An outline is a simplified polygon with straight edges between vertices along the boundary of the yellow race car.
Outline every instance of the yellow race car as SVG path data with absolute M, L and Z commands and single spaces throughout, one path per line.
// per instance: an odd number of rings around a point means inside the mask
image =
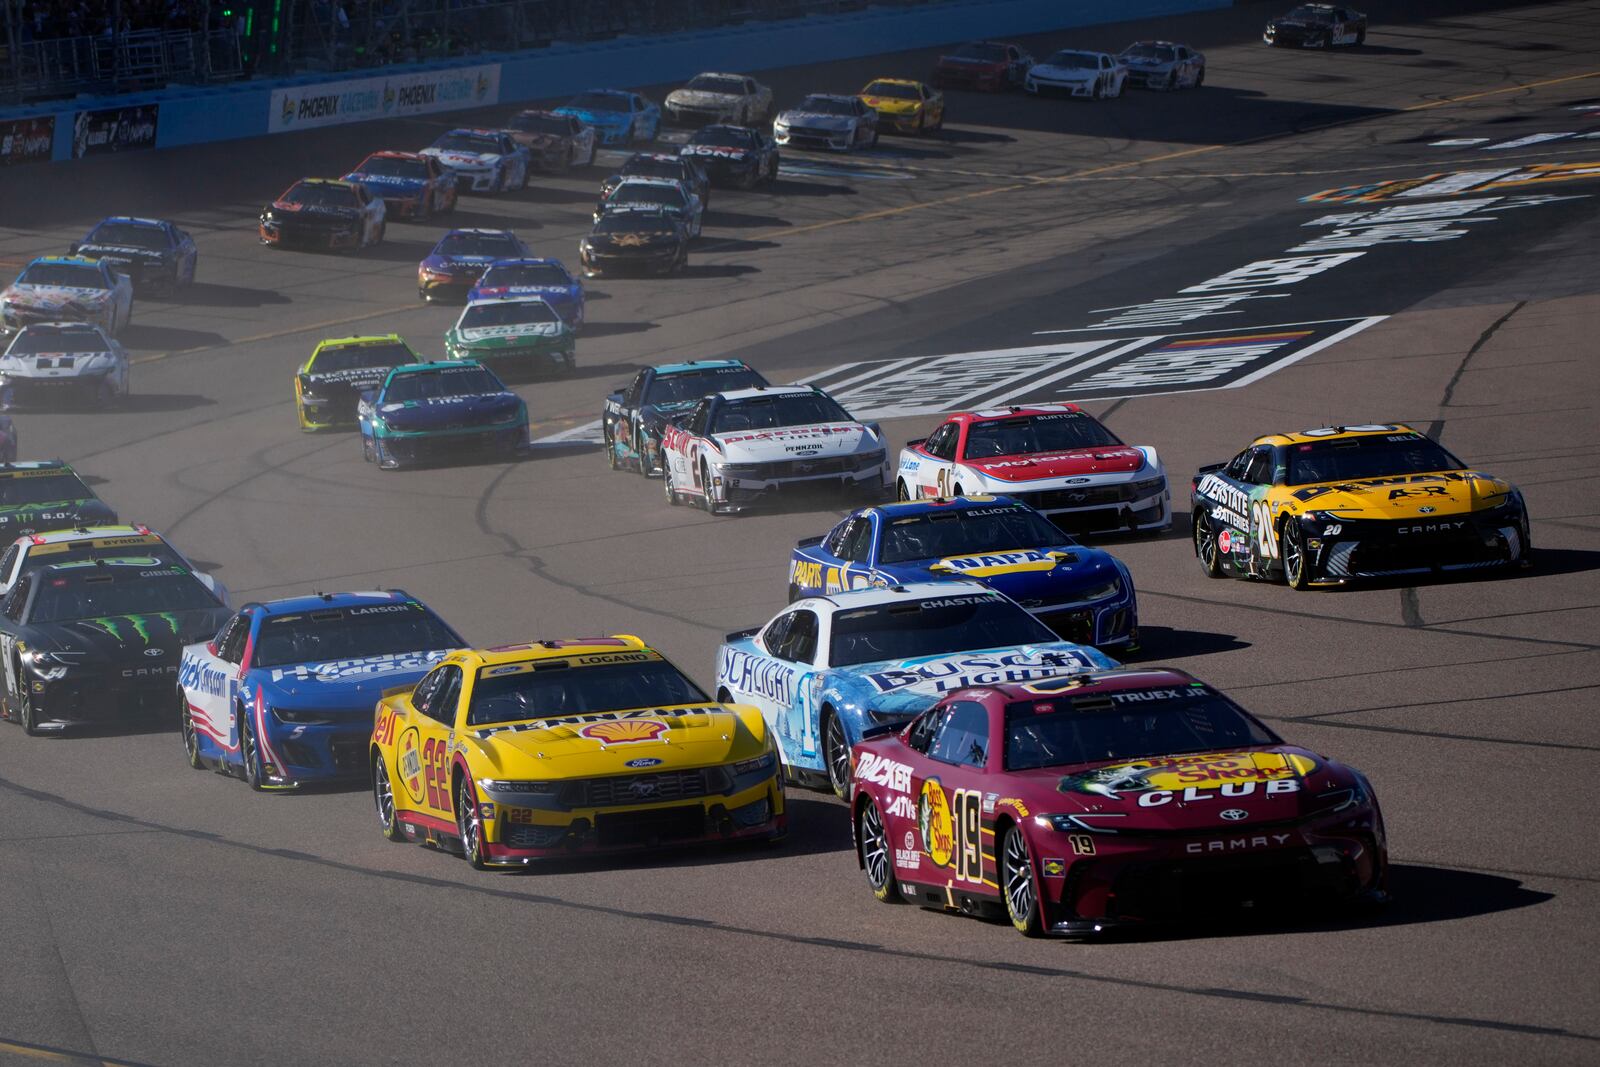
M 1202 466 L 1192 482 L 1191 513 L 1194 550 L 1206 575 L 1281 579 L 1295 589 L 1340 584 L 1356 578 L 1399 576 L 1530 564 L 1529 517 L 1520 490 L 1502 479 L 1471 469 L 1429 437 L 1403 424 L 1329 427 L 1261 437 L 1228 462 Z
M 942 129 L 945 111 L 944 97 L 940 91 L 918 81 L 892 78 L 881 78 L 871 81 L 857 96 L 879 114 L 879 130 L 918 134 Z
M 779 840 L 787 831 L 781 763 L 758 708 L 714 703 L 670 662 L 632 635 L 452 652 L 413 688 L 388 691 L 376 708 L 370 758 L 375 801 L 383 833 L 391 841 L 413 841 L 461 853 L 477 869 L 522 867 L 534 860 L 570 854 L 717 841 Z
M 322 340 L 296 375 L 293 384 L 298 422 L 302 430 L 307 432 L 345 426 L 356 426 L 356 410 L 362 391 L 379 388 L 392 367 L 423 361 L 398 334 Z

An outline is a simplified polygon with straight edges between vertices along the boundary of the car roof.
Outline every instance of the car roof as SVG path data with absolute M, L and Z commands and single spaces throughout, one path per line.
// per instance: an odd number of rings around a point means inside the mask
M 119 216 L 108 216 L 95 226 L 110 222 L 122 223 L 145 227 L 158 228 L 164 228 L 171 224 L 164 220 L 141 217 Z
M 510 266 L 540 266 L 551 265 L 566 269 L 560 260 L 547 257 L 509 257 L 496 260 L 490 264 L 489 269 Z
M 37 256 L 29 262 L 28 266 L 44 264 L 49 265 L 70 265 L 100 268 L 101 260 L 82 256 Z
M 823 99 L 853 102 L 857 100 L 856 96 L 849 94 L 829 92 L 810 92 L 804 95 L 806 99 Z
M 1025 701 L 1067 695 L 1078 697 L 1105 692 L 1196 686 L 1205 685 L 1185 671 L 1174 668 L 1125 667 L 1109 670 L 1096 670 L 1029 681 L 990 684 L 974 687 L 997 693 L 1004 701 Z
M 412 602 L 416 599 L 404 590 L 390 590 L 360 591 L 304 595 L 250 603 L 240 610 L 255 610 L 264 615 L 277 615 L 372 605 L 376 604 Z
M 412 161 L 421 161 L 429 158 L 417 152 L 400 150 L 380 150 L 369 153 L 368 158 L 391 158 Z
M 104 524 L 61 530 L 53 530 L 19 536 L 14 543 L 28 545 L 46 545 L 108 537 L 133 536 L 161 536 L 145 526 L 126 524 Z
M 950 416 L 947 420 L 968 423 L 974 423 L 1032 416 L 1069 413 L 1082 413 L 1082 409 L 1077 405 L 1068 403 L 1056 404 L 1016 405 L 1004 408 L 986 409 L 958 412 Z
M 624 165 L 631 162 L 647 160 L 652 161 L 676 163 L 687 163 L 680 155 L 661 152 L 636 152 L 624 161 Z
M 746 399 L 767 396 L 810 395 L 823 394 L 822 390 L 814 386 L 804 385 L 794 385 L 790 386 L 758 386 L 720 392 L 712 395 L 724 401 Z
M 41 461 L 27 461 L 0 463 L 0 478 L 26 476 L 30 474 L 43 472 L 77 474 L 69 464 L 61 460 L 45 460 Z
M 955 512 L 998 507 L 1007 508 L 1027 508 L 1024 503 L 1009 496 L 997 495 L 981 495 L 949 498 L 932 498 L 902 501 L 874 505 L 860 509 L 856 514 L 865 514 L 876 511 L 888 522 L 936 512 Z
M 148 556 L 129 556 L 125 557 L 106 557 L 76 558 L 48 564 L 40 568 L 37 573 L 44 575 L 48 574 L 106 568 L 150 570 L 155 569 L 180 571 L 184 573 L 193 573 L 188 567 L 180 563 L 159 560 Z
M 695 78 L 704 77 L 719 77 L 743 80 L 747 75 L 722 72 L 710 71 L 704 71 L 694 76 Z
M 1174 47 L 1175 48 L 1181 46 L 1176 42 L 1167 40 L 1151 39 L 1144 39 L 1142 40 L 1137 40 L 1129 44 L 1123 51 L 1142 45 Z
M 502 307 L 536 303 L 549 307 L 548 303 L 541 295 L 529 295 L 506 299 L 488 299 L 468 300 L 462 311 L 475 307 Z
M 834 611 L 848 610 L 894 603 L 904 603 L 955 596 L 982 594 L 1004 599 L 1004 596 L 991 587 L 977 580 L 952 579 L 940 581 L 912 582 L 884 587 L 868 587 L 803 598 L 795 602 L 794 607 L 806 602 L 823 602 L 831 605 Z
M 717 369 L 729 367 L 746 367 L 745 361 L 734 359 L 723 360 L 694 360 L 678 363 L 662 364 L 651 368 L 657 376 L 711 369 Z
M 455 228 L 448 231 L 440 238 L 441 242 L 446 238 L 457 235 L 480 236 L 502 236 L 516 238 L 514 231 L 502 229 L 472 228 Z
M 888 84 L 901 85 L 913 87 L 921 87 L 922 83 L 918 80 L 912 79 L 889 77 L 876 77 L 868 79 L 867 84 Z
M 498 134 L 505 131 L 495 128 L 481 127 L 458 127 L 449 131 L 450 134 L 466 134 L 490 136 Z
M 387 343 L 395 343 L 406 344 L 400 335 L 391 333 L 384 335 L 367 335 L 325 339 L 319 342 L 316 350 L 320 352 L 323 348 L 330 348 Z
M 391 370 L 390 377 L 434 371 L 438 371 L 450 369 L 482 366 L 476 360 L 437 360 L 397 366 Z
M 18 332 L 17 336 L 28 333 L 54 333 L 84 332 L 93 333 L 108 340 L 102 327 L 94 323 L 70 321 L 52 321 L 26 324 Z
M 617 188 L 630 185 L 637 185 L 682 188 L 684 183 L 677 179 L 648 176 L 625 175 Z
M 606 637 L 545 640 L 493 647 L 456 650 L 445 658 L 444 662 L 458 664 L 468 669 L 518 664 L 543 660 L 554 660 L 586 655 L 625 652 L 644 652 L 661 655 L 636 635 L 618 634 Z
M 1337 426 L 1291 432 L 1264 435 L 1252 441 L 1252 446 L 1264 444 L 1279 445 L 1303 444 L 1336 440 L 1383 436 L 1397 434 L 1419 434 L 1412 426 L 1397 423 L 1383 425 Z
M 313 177 L 304 177 L 291 184 L 290 190 L 299 185 L 324 185 L 348 188 L 358 188 L 358 183 L 353 182 L 342 179 L 337 179 Z

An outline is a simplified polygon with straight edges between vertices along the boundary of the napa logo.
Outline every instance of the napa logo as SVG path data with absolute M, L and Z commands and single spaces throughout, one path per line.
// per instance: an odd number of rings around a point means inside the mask
M 981 578 L 1001 574 L 1052 570 L 1061 562 L 1070 562 L 1076 558 L 1069 553 L 1031 550 L 1013 550 L 962 557 L 946 557 L 932 565 L 931 570 L 972 578 Z

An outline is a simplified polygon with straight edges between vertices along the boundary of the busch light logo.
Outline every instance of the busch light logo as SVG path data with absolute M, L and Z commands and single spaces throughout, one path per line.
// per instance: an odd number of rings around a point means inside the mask
M 908 690 L 934 693 L 945 693 L 973 686 L 1025 681 L 1058 674 L 1095 669 L 1100 666 L 1087 651 L 1006 652 L 955 657 L 904 666 L 866 675 L 866 679 L 880 694 Z
M 717 678 L 732 690 L 786 706 L 793 703 L 795 670 L 782 663 L 731 648 L 725 650 Z

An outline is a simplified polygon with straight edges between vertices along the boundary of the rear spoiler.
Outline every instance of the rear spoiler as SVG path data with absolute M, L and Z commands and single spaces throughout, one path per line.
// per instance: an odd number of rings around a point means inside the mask
M 732 642 L 750 638 L 758 634 L 762 628 L 758 626 L 731 632 L 725 635 L 725 642 Z
M 382 690 L 380 694 L 380 701 L 387 700 L 391 697 L 405 695 L 410 693 L 415 689 L 417 682 L 407 684 L 393 687 Z
M 896 722 L 877 724 L 866 727 L 861 734 L 861 740 L 865 741 L 875 737 L 886 735 L 896 732 L 905 727 L 911 719 Z

